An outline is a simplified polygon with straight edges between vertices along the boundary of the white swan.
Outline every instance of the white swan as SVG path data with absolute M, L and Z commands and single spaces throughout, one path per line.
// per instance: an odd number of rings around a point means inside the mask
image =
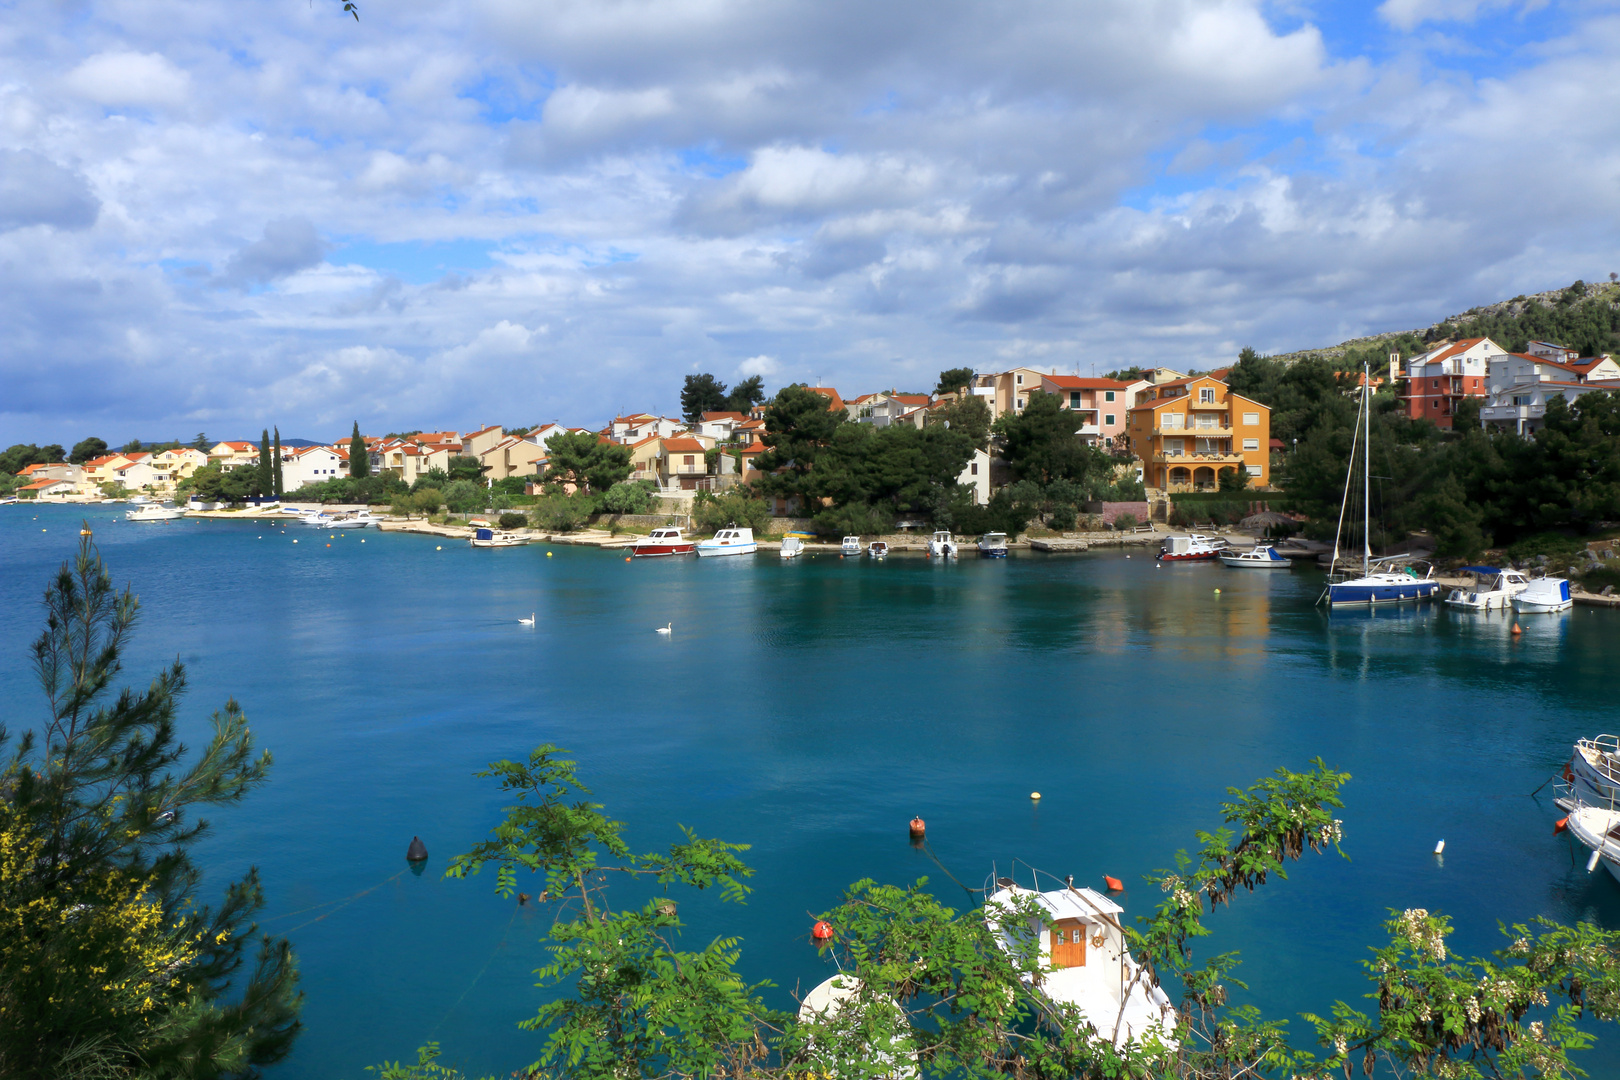
M 530 617 L 526 619 L 522 618 L 518 619 L 520 625 L 529 626 L 534 626 L 536 620 L 533 612 Z
M 668 634 L 672 632 L 672 622 L 663 627 L 659 628 L 655 628 L 655 632 L 662 634 Z

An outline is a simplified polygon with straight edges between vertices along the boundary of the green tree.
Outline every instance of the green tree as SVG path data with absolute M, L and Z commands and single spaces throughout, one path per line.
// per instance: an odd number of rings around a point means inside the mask
M 1107 475 L 1113 466 L 1105 454 L 1084 442 L 1077 433 L 1081 420 L 1074 412 L 1064 409 L 1057 394 L 1035 393 L 1030 395 L 1023 411 L 1004 414 L 993 427 L 1002 440 L 1002 455 L 1015 479 L 1033 481 L 1043 486 L 1060 478 L 1084 485 Z
M 756 375 L 744 379 L 733 387 L 727 397 L 724 407 L 725 411 L 737 412 L 747 415 L 753 407 L 766 400 L 762 376 Z
M 106 453 L 108 446 L 104 440 L 96 437 L 89 437 L 75 444 L 69 457 L 69 461 L 74 464 L 82 464 Z
M 354 425 L 349 445 L 349 475 L 356 479 L 362 479 L 370 475 L 369 462 L 369 453 L 364 438 L 360 435 L 357 420 Z
M 261 497 L 274 495 L 275 460 L 272 456 L 269 429 L 262 429 L 259 457 L 256 473 L 256 494 Z
M 841 429 L 849 425 L 847 411 L 831 409 L 827 398 L 798 383 L 780 390 L 765 411 L 765 432 L 761 439 L 769 449 L 756 458 L 754 466 L 766 475 L 761 485 L 767 493 L 789 497 L 810 497 L 816 494 L 817 480 L 826 486 L 832 482 L 830 477 L 810 478 L 819 455 L 830 446 Z
M 727 385 L 718 381 L 712 374 L 703 373 L 686 376 L 680 398 L 683 418 L 688 425 L 696 425 L 704 412 L 728 411 Z
M 1435 537 L 1437 554 L 1444 556 L 1474 557 L 1490 543 L 1481 527 L 1484 516 L 1482 509 L 1468 501 L 1462 485 L 1454 475 L 1444 475 L 1438 484 L 1423 500 L 1422 513 Z
M 250 917 L 264 903 L 256 870 L 228 887 L 216 906 L 198 902 L 200 876 L 189 853 L 209 827 L 196 811 L 236 802 L 268 776 L 269 754 L 255 756 L 245 717 L 234 700 L 214 715 L 206 747 L 188 764 L 175 727 L 186 674 L 178 662 L 162 670 L 145 690 L 112 691 L 139 606 L 128 589 L 120 595 L 88 534 L 45 592 L 46 627 L 31 651 L 47 706 L 42 724 L 17 738 L 5 763 L 0 804 L 0 1022 L 0 1075 L 26 1078 L 111 1076 L 185 1078 L 242 1074 L 285 1057 L 297 1033 L 300 1003 L 294 959 L 287 941 L 258 936 Z M 258 956 L 238 994 L 231 987 L 255 937 Z
M 272 487 L 271 494 L 278 500 L 284 496 L 284 466 L 281 443 L 278 426 L 274 430 L 272 454 Z
M 770 508 L 765 501 L 751 496 L 741 489 L 734 488 L 718 495 L 707 491 L 695 492 L 692 513 L 693 526 L 700 532 L 712 532 L 732 524 L 753 529 L 758 534 L 764 532 L 770 521 Z
M 975 379 L 974 369 L 970 367 L 959 367 L 946 370 L 941 372 L 935 389 L 936 394 L 958 393 L 965 388 L 973 386 Z
M 927 423 L 948 426 L 950 430 L 964 433 L 969 437 L 975 449 L 983 450 L 988 448 L 992 422 L 990 409 L 983 398 L 970 394 L 930 412 Z
M 488 491 L 481 485 L 465 479 L 454 480 L 444 489 L 443 498 L 447 509 L 453 513 L 464 514 L 482 510 L 488 503 Z
M 630 447 L 606 441 L 592 432 L 560 432 L 547 439 L 548 463 L 545 479 L 550 482 L 571 482 L 586 492 L 604 492 L 629 477 L 632 471 Z
M 452 456 L 448 462 L 447 475 L 451 482 L 461 480 L 476 483 L 482 483 L 484 468 L 480 459 L 474 455 L 458 454 Z
M 32 444 L 15 444 L 0 453 L 0 474 L 15 474 L 34 464 L 53 464 L 62 462 L 65 456 L 62 446 L 53 444 L 43 447 Z
M 212 446 L 204 432 L 198 432 L 191 444 L 191 448 L 206 453 Z
M 607 513 L 628 514 L 643 514 L 648 512 L 652 505 L 651 481 L 621 481 L 602 494 L 600 501 L 600 510 Z

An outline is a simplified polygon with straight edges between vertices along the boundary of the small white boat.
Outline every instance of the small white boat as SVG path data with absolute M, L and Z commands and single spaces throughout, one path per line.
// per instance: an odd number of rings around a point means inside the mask
M 752 554 L 759 550 L 751 529 L 733 525 L 717 531 L 714 537 L 696 543 L 696 552 L 699 557 L 707 557 Z
M 368 508 L 346 514 L 333 516 L 330 522 L 334 527 L 345 530 L 352 530 L 375 526 L 380 526 L 381 519 L 371 514 Z
M 1466 568 L 1478 577 L 1490 578 L 1490 583 L 1487 587 L 1471 590 L 1459 588 L 1451 590 L 1445 601 L 1447 605 L 1476 611 L 1505 610 L 1511 606 L 1512 598 L 1529 586 L 1529 579 L 1516 570 L 1499 570 L 1487 567 Z
M 306 527 L 314 529 L 336 528 L 336 520 L 333 516 L 321 510 L 303 515 L 299 518 L 298 523 Z
M 1577 804 L 1567 815 L 1567 825 L 1571 835 L 1591 852 L 1586 865 L 1588 872 L 1592 872 L 1600 861 L 1616 881 L 1620 881 L 1620 810 L 1611 807 Z
M 841 557 L 858 557 L 862 553 L 863 547 L 859 536 L 844 536 L 841 543 Z
M 865 993 L 865 984 L 854 976 L 841 973 L 828 978 L 811 990 L 801 1002 L 797 1016 L 801 1024 L 843 1034 L 852 1030 L 863 1031 L 873 1027 L 891 1032 L 885 1046 L 868 1041 L 851 1046 L 848 1039 L 827 1039 L 827 1051 L 842 1048 L 857 1055 L 853 1060 L 837 1060 L 823 1050 L 815 1034 L 811 1034 L 809 1042 L 811 1072 L 822 1077 L 869 1075 L 872 1064 L 883 1066 L 883 1080 L 913 1080 L 918 1074 L 915 1050 L 909 1047 L 910 1025 L 903 1010 L 893 998 Z M 873 1016 L 873 1010 L 880 1010 L 883 1015 Z
M 980 537 L 976 545 L 979 555 L 984 558 L 1007 558 L 1009 550 L 1007 534 L 1000 532 L 989 532 Z
M 662 527 L 653 529 L 647 536 L 637 540 L 631 551 L 633 557 L 655 557 L 693 553 L 695 542 L 683 536 L 680 527 Z
M 1567 579 L 1552 577 L 1544 577 L 1533 580 L 1512 599 L 1513 607 L 1521 613 L 1552 613 L 1570 609 L 1573 605 Z
M 1574 744 L 1572 756 L 1564 776 L 1571 784 L 1575 798 L 1583 803 L 1607 805 L 1620 804 L 1620 738 L 1610 734 L 1601 734 L 1594 738 L 1581 738 Z
M 889 547 L 887 543 L 882 541 L 872 541 L 868 547 L 868 553 L 869 557 L 880 560 L 885 558 L 889 552 Z
M 178 519 L 184 517 L 184 511 L 178 508 L 164 506 L 151 502 L 147 502 L 125 512 L 125 519 L 130 522 L 141 523 L 160 523 Z
M 1258 543 L 1251 549 L 1239 552 L 1229 549 L 1220 551 L 1218 557 L 1223 564 L 1229 567 L 1246 569 L 1283 570 L 1291 569 L 1292 562 L 1276 551 L 1270 543 Z
M 1047 969 L 1034 984 L 1035 991 L 1052 1003 L 1075 1006 L 1099 1035 L 1117 1047 L 1156 1036 L 1167 1047 L 1175 1048 L 1176 1011 L 1164 989 L 1130 955 L 1119 919 L 1124 908 L 1094 890 L 1074 886 L 1043 892 L 1022 888 L 1006 877 L 996 879 L 984 910 L 1002 948 L 1016 958 L 1023 950 L 1035 948 L 1039 954 L 1027 958 Z M 1016 935 L 1010 928 L 1024 922 Z
M 521 546 L 527 545 L 530 541 L 529 537 L 502 530 L 487 528 L 477 528 L 469 541 L 472 546 L 478 548 L 495 548 Z
M 805 550 L 803 541 L 795 536 L 788 536 L 783 539 L 779 554 L 782 559 L 791 559 L 802 555 Z
M 1161 544 L 1161 550 L 1157 557 L 1158 561 L 1210 561 L 1220 557 L 1221 553 L 1227 546 L 1224 540 L 1216 541 L 1202 534 L 1168 535 Z
M 949 531 L 942 530 L 934 532 L 929 542 L 928 549 L 929 556 L 943 558 L 955 558 L 958 554 L 958 545 L 953 536 Z

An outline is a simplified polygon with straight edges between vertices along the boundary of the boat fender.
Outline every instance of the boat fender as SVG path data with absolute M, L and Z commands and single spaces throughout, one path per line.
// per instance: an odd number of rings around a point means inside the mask
M 1574 779 L 1571 766 L 1573 758 L 1570 758 L 1565 764 L 1561 775 L 1565 782 L 1572 783 Z
M 922 838 L 925 834 L 925 821 L 919 817 L 914 817 L 909 823 L 909 831 L 912 838 Z
M 1597 849 L 1592 852 L 1586 867 L 1588 873 L 1591 873 L 1596 868 L 1601 856 L 1601 849 Z
M 812 937 L 819 942 L 829 941 L 834 935 L 833 929 L 829 923 L 824 920 L 818 920 L 813 926 L 811 933 Z
M 1554 827 L 1554 836 L 1567 830 L 1568 826 L 1568 818 L 1567 816 L 1555 822 Z
M 428 853 L 424 843 L 420 840 L 419 836 L 414 836 L 408 848 L 406 857 L 409 862 L 419 862 L 428 859 Z
M 1124 890 L 1124 886 L 1121 880 L 1105 874 L 1103 877 L 1106 889 L 1111 892 L 1119 892 Z
M 1443 838 L 1436 843 L 1433 854 L 1438 855 L 1443 854 L 1445 847 L 1445 842 Z

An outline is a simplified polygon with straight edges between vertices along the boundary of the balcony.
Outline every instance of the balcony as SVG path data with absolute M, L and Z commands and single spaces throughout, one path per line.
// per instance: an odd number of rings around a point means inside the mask
M 1153 429 L 1156 434 L 1167 434 L 1173 437 L 1194 437 L 1225 434 L 1229 435 L 1234 430 L 1230 422 L 1224 422 L 1216 425 L 1204 425 L 1173 427 L 1157 427 Z
M 1220 452 L 1190 452 L 1177 453 L 1166 452 L 1153 453 L 1148 460 L 1155 463 L 1171 465 L 1188 465 L 1243 464 L 1245 459 L 1242 454 L 1234 451 Z

